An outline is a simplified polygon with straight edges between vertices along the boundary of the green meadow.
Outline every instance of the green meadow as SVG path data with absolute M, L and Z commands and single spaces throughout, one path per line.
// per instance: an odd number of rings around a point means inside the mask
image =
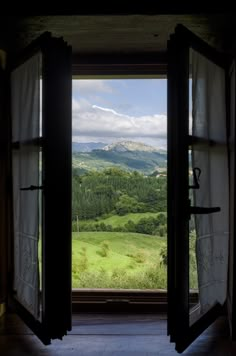
M 162 259 L 160 252 L 166 250 L 166 239 L 155 236 L 135 233 L 113 232 L 73 232 L 72 259 L 72 282 L 73 288 L 113 288 L 136 289 L 166 289 L 166 267 Z
M 140 171 L 129 171 L 112 166 L 109 168 L 98 171 L 93 170 L 80 174 L 74 169 L 72 185 L 73 189 L 72 202 L 72 263 L 72 288 L 103 288 L 126 289 L 167 289 L 167 183 L 166 176 L 160 175 L 155 171 L 152 175 L 145 175 Z M 195 252 L 195 236 L 193 231 L 190 243 L 190 288 L 197 288 Z M 138 156 L 133 152 L 133 158 Z

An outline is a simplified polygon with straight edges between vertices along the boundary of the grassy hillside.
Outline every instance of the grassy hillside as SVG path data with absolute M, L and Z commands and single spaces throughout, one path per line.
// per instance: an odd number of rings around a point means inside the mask
M 166 153 L 156 152 L 134 151 L 117 152 L 117 151 L 94 150 L 91 152 L 73 152 L 73 167 L 79 169 L 88 170 L 86 171 L 95 170 L 102 170 L 111 167 L 115 167 L 130 171 L 137 170 L 145 174 L 150 174 L 154 171 L 160 168 L 166 167 L 166 162 L 167 158 Z
M 103 223 L 104 223 L 107 225 L 112 225 L 113 228 L 120 226 L 123 226 L 128 223 L 128 221 L 132 220 L 135 224 L 143 218 L 155 217 L 158 216 L 159 213 L 146 212 L 147 213 L 130 213 L 123 216 L 116 215 L 112 215 L 112 216 L 106 218 L 102 218 L 96 219 L 96 222 Z M 89 220 L 81 221 L 83 224 L 83 222 L 88 223 L 94 223 L 95 221 L 91 219 Z
M 73 288 L 100 288 L 155 289 L 157 288 L 162 289 L 166 289 L 166 268 L 161 263 L 160 250 L 166 246 L 166 241 L 156 236 L 132 233 L 98 232 L 83 232 L 81 233 L 73 233 L 73 250 L 72 254 L 73 262 L 73 270 L 72 274 Z

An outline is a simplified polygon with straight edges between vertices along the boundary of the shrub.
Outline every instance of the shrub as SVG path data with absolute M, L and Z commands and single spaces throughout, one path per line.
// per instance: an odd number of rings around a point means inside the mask
M 109 253 L 110 247 L 109 248 L 109 243 L 107 241 L 103 241 L 101 245 L 101 250 L 96 252 L 102 257 L 107 257 Z
M 79 272 L 83 272 L 84 271 L 88 268 L 88 264 L 87 251 L 85 247 L 82 247 L 80 254 L 81 256 L 78 261 L 78 266 Z
M 166 266 L 167 266 L 168 260 L 167 251 L 167 247 L 166 245 L 162 247 L 161 246 L 160 253 L 161 260 L 160 264 Z
M 145 253 L 140 251 L 141 252 L 136 253 L 134 257 L 133 257 L 136 263 L 144 263 L 146 258 Z
M 81 273 L 73 279 L 74 283 L 72 288 L 106 288 L 139 289 L 167 289 L 167 272 L 165 266 L 160 266 L 156 264 L 152 264 L 147 266 L 144 270 L 134 273 L 135 272 L 128 273 L 127 269 L 121 268 L 116 268 L 111 274 L 103 270 L 97 271 L 92 272 L 87 270 Z

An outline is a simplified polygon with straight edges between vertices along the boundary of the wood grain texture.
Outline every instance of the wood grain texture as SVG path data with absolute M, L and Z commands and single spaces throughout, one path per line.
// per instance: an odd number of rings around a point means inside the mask
M 157 51 L 162 52 L 166 51 L 169 35 L 174 32 L 175 26 L 180 23 L 185 26 L 210 44 L 220 48 L 224 46 L 228 47 L 232 40 L 235 29 L 235 14 L 231 13 L 213 14 L 186 13 L 170 14 L 168 12 L 164 14 L 156 13 L 150 14 L 140 13 L 136 13 L 133 7 L 133 13 L 101 15 L 97 16 L 96 14 L 89 15 L 53 16 L 8 16 L 2 19 L 0 37 L 0 44 L 7 48 L 12 52 L 23 48 L 45 31 L 49 31 L 55 36 L 63 36 L 66 41 L 72 45 L 74 53 L 86 54 L 105 53 L 125 53 L 150 52 Z M 223 42 L 224 38 L 228 40 Z

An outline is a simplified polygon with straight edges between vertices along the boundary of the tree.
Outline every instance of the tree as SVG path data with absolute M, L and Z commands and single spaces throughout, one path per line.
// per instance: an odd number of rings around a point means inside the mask
M 139 205 L 138 201 L 134 198 L 126 194 L 125 194 L 120 197 L 118 202 L 116 203 L 115 208 L 118 215 L 124 215 L 131 212 L 135 212 L 139 211 Z

